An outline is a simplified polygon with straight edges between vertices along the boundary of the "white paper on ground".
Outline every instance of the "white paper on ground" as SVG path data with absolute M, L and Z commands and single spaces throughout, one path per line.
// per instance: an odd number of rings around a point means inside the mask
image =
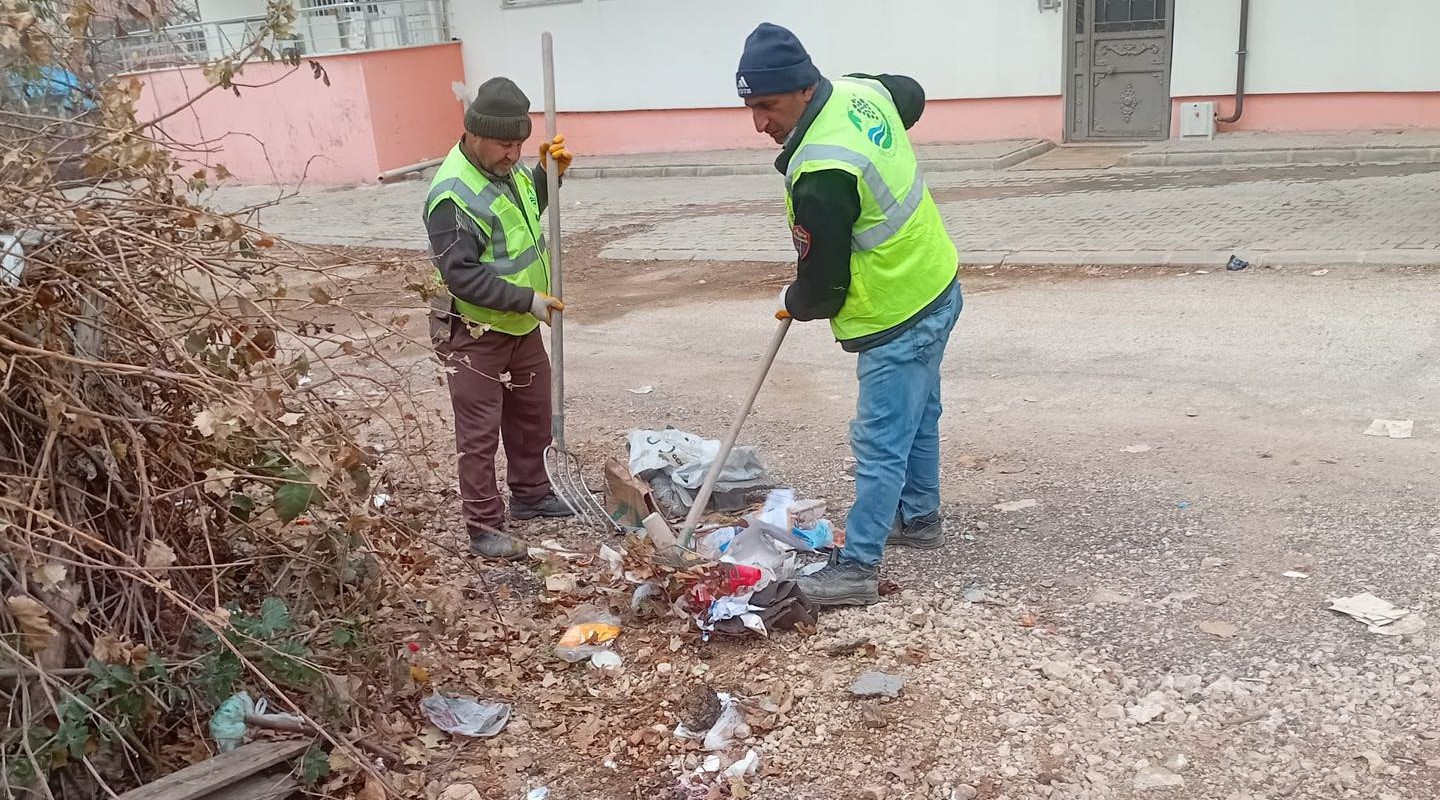
M 1372 633 L 1391 636 L 1411 635 L 1423 629 L 1426 623 L 1420 614 L 1404 608 L 1399 608 L 1369 592 L 1364 592 L 1350 597 L 1331 599 L 1331 609 L 1345 614 L 1367 625 L 1368 630 Z
M 1395 420 L 1375 419 L 1363 434 L 1370 436 L 1385 437 L 1396 439 L 1412 438 L 1414 425 L 1413 420 Z

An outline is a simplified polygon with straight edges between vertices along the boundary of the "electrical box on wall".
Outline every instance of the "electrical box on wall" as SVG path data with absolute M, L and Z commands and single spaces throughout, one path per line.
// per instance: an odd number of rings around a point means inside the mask
M 1189 102 L 1181 104 L 1180 115 L 1180 139 L 1202 139 L 1209 140 L 1214 138 L 1216 127 L 1215 123 L 1216 111 L 1216 104 L 1212 102 Z

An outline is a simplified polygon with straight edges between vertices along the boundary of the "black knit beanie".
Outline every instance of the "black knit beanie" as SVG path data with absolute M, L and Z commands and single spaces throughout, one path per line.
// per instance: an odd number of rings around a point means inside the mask
M 466 131 L 476 136 L 510 141 L 527 139 L 531 135 L 532 124 L 529 114 L 530 102 L 528 98 L 511 79 L 495 76 L 481 85 L 474 100 L 465 112 L 464 123 Z

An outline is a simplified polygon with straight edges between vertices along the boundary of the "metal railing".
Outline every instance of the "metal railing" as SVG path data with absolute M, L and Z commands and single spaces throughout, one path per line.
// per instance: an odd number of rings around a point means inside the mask
M 293 53 L 306 56 L 442 43 L 450 40 L 447 0 L 375 0 L 371 2 L 343 2 L 336 0 L 311 0 L 310 7 L 298 9 L 292 37 L 265 44 L 278 55 Z M 214 61 L 235 53 L 252 44 L 265 23 L 264 15 L 167 26 L 161 30 L 129 35 L 115 42 L 120 69 L 131 71 Z

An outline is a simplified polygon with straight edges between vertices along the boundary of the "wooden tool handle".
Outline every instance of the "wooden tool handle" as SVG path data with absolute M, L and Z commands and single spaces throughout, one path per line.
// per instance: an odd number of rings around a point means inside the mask
M 549 255 L 550 294 L 563 300 L 562 248 L 560 219 L 559 176 L 555 159 L 546 157 L 542 166 L 546 166 L 549 233 L 548 251 Z M 555 447 L 565 450 L 564 363 L 563 336 L 564 312 L 552 312 L 551 336 L 552 376 L 552 434 Z M 557 132 L 553 36 L 547 31 L 542 34 L 542 51 L 544 74 L 544 96 L 547 139 L 553 139 Z
M 684 523 L 679 536 L 681 546 L 689 548 L 692 543 L 696 526 L 707 505 L 724 466 L 774 362 L 793 320 L 786 318 L 780 322 L 762 362 L 761 367 L 721 446 L 716 458 L 710 467 Z

